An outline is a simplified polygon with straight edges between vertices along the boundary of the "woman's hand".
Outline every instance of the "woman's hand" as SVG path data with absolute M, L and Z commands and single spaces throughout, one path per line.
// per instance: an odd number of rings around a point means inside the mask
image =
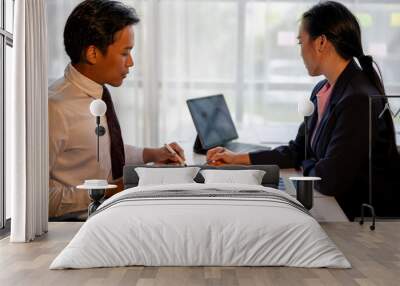
M 207 153 L 207 164 L 214 166 L 218 166 L 228 164 L 241 164 L 246 165 L 250 164 L 249 154 L 245 153 L 236 153 L 229 150 L 223 147 L 215 147 L 217 148 L 210 149 Z

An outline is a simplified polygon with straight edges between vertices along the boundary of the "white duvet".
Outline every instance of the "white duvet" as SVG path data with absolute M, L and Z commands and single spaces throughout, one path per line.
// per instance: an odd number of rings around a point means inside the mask
M 112 197 L 101 205 L 98 213 L 89 218 L 72 240 L 50 265 L 50 269 L 108 267 L 135 265 L 158 266 L 280 266 L 350 268 L 350 264 L 313 217 L 293 206 L 277 201 L 259 198 L 211 197 L 153 198 L 149 199 L 127 200 L 115 203 L 119 199 L 135 192 L 181 190 L 203 191 L 212 188 L 222 191 L 227 190 L 231 191 L 262 190 L 297 203 L 295 199 L 279 190 L 253 185 L 213 184 L 178 184 L 172 185 L 137 187 L 126 190 Z

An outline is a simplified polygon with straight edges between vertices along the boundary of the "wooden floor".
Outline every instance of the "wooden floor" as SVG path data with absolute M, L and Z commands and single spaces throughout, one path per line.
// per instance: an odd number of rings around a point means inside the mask
M 69 241 L 80 227 L 82 223 L 50 223 L 48 235 L 27 244 L 11 244 L 7 238 L 0 241 L 0 285 L 48 285 L 57 286 L 66 285 L 70 286 L 79 285 L 165 285 L 169 286 L 188 285 L 297 285 L 380 285 L 385 286 L 400 285 L 400 222 L 378 222 L 377 229 L 373 232 L 369 230 L 368 225 L 361 226 L 356 223 L 326 223 L 322 225 L 332 239 L 344 253 L 352 264 L 353 268 L 348 270 L 330 269 L 314 269 L 279 267 L 136 267 L 108 268 L 81 270 L 48 270 L 50 263 Z

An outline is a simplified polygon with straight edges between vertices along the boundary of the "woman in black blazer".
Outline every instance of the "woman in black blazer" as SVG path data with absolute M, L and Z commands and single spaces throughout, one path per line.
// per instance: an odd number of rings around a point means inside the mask
M 296 138 L 286 146 L 281 146 L 273 150 L 248 153 L 235 153 L 218 146 L 207 153 L 207 160 L 215 165 L 224 164 L 276 164 L 283 168 L 301 168 L 305 176 L 318 176 L 322 178 L 315 188 L 325 195 L 334 196 L 350 220 L 360 215 L 361 204 L 368 202 L 369 130 L 369 96 L 385 95 L 384 86 L 374 67 L 372 57 L 364 54 L 361 42 L 361 34 L 359 25 L 354 15 L 342 4 L 328 0 L 314 6 L 302 16 L 298 39 L 304 64 L 311 76 L 324 75 L 326 79 L 318 83 L 312 92 L 311 97 L 315 110 L 307 124 L 311 139 L 307 147 L 307 160 L 305 160 L 304 124 L 301 124 Z M 373 100 L 372 166 L 373 202 L 377 216 L 400 216 L 400 158 L 396 148 L 393 122 L 389 112 L 384 113 L 379 121 L 378 116 L 387 101 L 384 97 Z

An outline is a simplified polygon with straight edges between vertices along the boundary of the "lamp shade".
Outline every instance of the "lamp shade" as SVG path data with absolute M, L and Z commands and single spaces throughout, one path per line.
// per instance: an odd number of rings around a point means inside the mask
M 93 116 L 103 116 L 105 113 L 107 109 L 107 107 L 104 101 L 100 99 L 95 99 L 97 100 L 93 100 L 90 105 L 90 111 Z
M 298 113 L 304 117 L 312 115 L 314 111 L 314 104 L 307 98 L 302 98 L 298 103 Z

